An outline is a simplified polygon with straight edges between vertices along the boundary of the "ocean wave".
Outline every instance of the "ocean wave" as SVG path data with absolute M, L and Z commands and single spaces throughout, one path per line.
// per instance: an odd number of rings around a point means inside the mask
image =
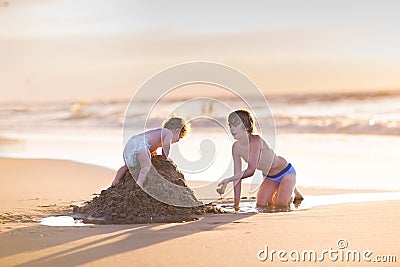
M 355 134 L 393 135 L 397 135 L 400 134 L 400 121 L 396 120 L 391 120 L 379 121 L 371 119 L 367 120 L 361 119 L 356 119 L 349 117 L 339 116 L 335 117 L 331 116 L 324 116 L 306 117 L 297 116 L 293 117 L 283 116 L 275 116 L 276 129 L 282 132 L 288 132 L 295 133 L 293 132 L 306 133 L 332 133 Z
M 275 95 L 268 98 L 272 111 L 278 132 L 321 133 L 367 134 L 382 135 L 400 135 L 400 105 L 400 92 L 381 92 L 359 93 L 299 95 Z M 139 127 L 144 125 L 136 125 L 146 120 L 146 128 L 152 128 L 159 127 L 174 107 L 178 106 L 182 102 L 175 99 L 157 104 L 157 108 L 149 116 L 139 103 L 129 113 L 125 114 L 129 101 L 100 101 L 94 102 L 80 101 L 60 103 L 34 103 L 28 104 L 14 103 L 0 106 L 0 128 L 10 130 L 27 129 L 35 127 L 49 128 L 56 127 L 120 128 L 124 126 Z M 195 121 L 194 126 L 198 128 L 209 128 L 216 127 L 215 120 L 225 123 L 227 114 L 225 109 L 220 109 L 215 104 L 212 109 L 205 107 L 207 103 L 203 101 L 197 105 L 193 102 L 187 109 L 187 118 L 194 114 L 215 119 Z M 263 100 L 257 99 L 250 101 L 257 114 L 268 115 Z M 228 102 L 233 106 L 241 104 Z
M 343 101 L 356 101 L 358 102 L 382 100 L 387 99 L 400 98 L 400 90 L 393 90 L 391 91 L 377 91 L 355 92 L 350 92 L 328 93 L 318 93 L 296 94 L 284 94 L 267 96 L 267 99 L 271 102 L 275 102 L 291 104 L 298 104 L 314 102 L 333 103 Z

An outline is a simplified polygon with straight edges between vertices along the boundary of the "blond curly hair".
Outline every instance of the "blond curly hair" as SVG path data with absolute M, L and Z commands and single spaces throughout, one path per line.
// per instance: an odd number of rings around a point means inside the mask
M 191 126 L 189 122 L 186 122 L 183 118 L 174 116 L 172 116 L 172 117 L 165 121 L 164 122 L 162 126 L 162 127 L 173 131 L 174 130 L 179 129 L 180 131 L 179 139 L 180 138 L 182 138 L 187 135 L 190 131 Z

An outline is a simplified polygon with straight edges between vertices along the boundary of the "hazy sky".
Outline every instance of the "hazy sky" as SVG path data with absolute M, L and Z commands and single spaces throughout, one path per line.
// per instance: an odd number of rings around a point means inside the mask
M 0 0 L 0 101 L 72 100 L 77 99 L 84 100 L 129 98 L 141 84 L 152 75 L 169 66 L 190 61 L 214 61 L 227 64 L 240 70 L 256 82 L 265 93 L 296 92 L 320 92 L 344 90 L 383 90 L 400 88 L 400 78 L 398 71 L 400 64 L 400 17 L 398 13 L 400 3 L 396 1 L 240 1 L 154 1 L 110 0 Z

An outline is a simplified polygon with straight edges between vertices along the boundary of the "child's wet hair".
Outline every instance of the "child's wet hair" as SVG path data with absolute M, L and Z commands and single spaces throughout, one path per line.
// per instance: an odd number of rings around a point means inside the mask
M 174 116 L 163 122 L 162 128 L 166 128 L 170 130 L 174 130 L 179 129 L 180 131 L 179 139 L 180 138 L 182 138 L 188 134 L 190 130 L 190 123 L 185 121 L 183 118 Z
M 238 126 L 241 122 L 248 133 L 253 133 L 254 131 L 254 121 L 250 112 L 246 110 L 237 110 L 229 114 L 228 119 L 228 125 Z

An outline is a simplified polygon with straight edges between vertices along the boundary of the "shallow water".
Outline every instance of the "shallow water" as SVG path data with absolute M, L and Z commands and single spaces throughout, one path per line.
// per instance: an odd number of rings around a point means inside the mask
M 255 201 L 242 201 L 240 204 L 240 208 L 239 213 L 269 213 L 280 212 L 295 211 L 309 209 L 314 207 L 330 205 L 343 204 L 347 203 L 368 202 L 380 201 L 395 200 L 400 200 L 400 192 L 384 192 L 380 193 L 366 193 L 344 194 L 320 195 L 305 196 L 304 200 L 297 204 L 293 204 L 287 209 L 282 209 L 278 208 L 270 207 L 263 208 L 257 207 Z M 219 204 L 216 206 L 220 207 L 229 212 L 234 212 L 233 203 L 225 203 L 223 204 Z
M 42 225 L 49 226 L 90 226 L 94 224 L 87 224 L 82 222 L 82 220 L 78 219 L 74 219 L 73 217 L 69 216 L 49 216 L 51 217 L 47 217 L 40 220 L 40 224 Z

